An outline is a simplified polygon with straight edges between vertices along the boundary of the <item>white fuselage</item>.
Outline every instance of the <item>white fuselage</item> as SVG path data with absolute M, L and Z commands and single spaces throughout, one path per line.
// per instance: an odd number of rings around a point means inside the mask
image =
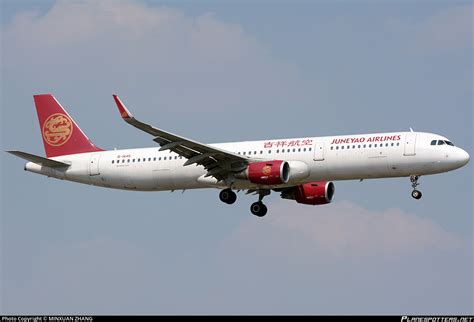
M 319 137 L 210 144 L 215 147 L 248 157 L 252 159 L 289 161 L 290 167 L 290 179 L 286 184 L 265 188 L 277 188 L 324 180 L 340 180 L 363 179 L 435 174 L 456 169 L 467 163 L 470 157 L 465 151 L 457 147 L 445 144 L 432 146 L 432 140 L 448 141 L 443 137 L 435 134 L 416 132 L 388 133 Z M 212 177 L 205 177 L 206 171 L 203 167 L 194 165 L 184 166 L 186 159 L 170 151 L 159 151 L 159 147 L 152 148 L 133 149 L 74 154 L 51 158 L 71 165 L 67 169 L 47 168 L 28 161 L 25 170 L 61 179 L 110 188 L 145 191 L 156 191 L 215 187 L 224 188 L 228 186 L 228 182 L 218 182 Z M 236 189 L 253 189 L 261 187 L 246 180 L 235 180 L 231 186 Z

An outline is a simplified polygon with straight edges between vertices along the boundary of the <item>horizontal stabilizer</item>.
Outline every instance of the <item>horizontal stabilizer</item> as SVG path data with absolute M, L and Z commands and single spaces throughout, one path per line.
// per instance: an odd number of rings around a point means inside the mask
M 19 151 L 5 151 L 7 152 L 21 158 L 26 160 L 37 164 L 43 166 L 54 168 L 69 167 L 70 165 L 62 162 L 49 159 L 39 156 Z

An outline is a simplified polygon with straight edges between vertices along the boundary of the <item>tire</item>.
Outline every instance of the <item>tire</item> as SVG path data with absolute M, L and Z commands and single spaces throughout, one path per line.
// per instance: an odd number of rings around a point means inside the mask
M 267 208 L 263 203 L 259 201 L 252 204 L 250 208 L 252 214 L 256 216 L 261 217 L 265 216 L 267 212 Z
M 421 199 L 422 195 L 422 193 L 421 192 L 417 190 L 413 190 L 411 194 L 413 198 L 418 200 Z
M 228 204 L 234 204 L 237 198 L 236 194 L 230 189 L 224 189 L 219 193 L 219 197 L 221 201 Z

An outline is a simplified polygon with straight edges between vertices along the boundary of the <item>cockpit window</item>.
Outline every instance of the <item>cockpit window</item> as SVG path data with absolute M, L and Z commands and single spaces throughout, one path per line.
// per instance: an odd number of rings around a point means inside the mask
M 453 146 L 455 145 L 451 142 L 447 140 L 432 140 L 431 143 L 431 145 L 446 145 Z

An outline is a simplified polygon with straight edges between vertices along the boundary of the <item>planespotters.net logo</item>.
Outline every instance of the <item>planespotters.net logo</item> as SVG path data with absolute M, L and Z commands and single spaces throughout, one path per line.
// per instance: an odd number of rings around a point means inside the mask
M 46 143 L 52 146 L 60 146 L 64 144 L 69 140 L 72 135 L 73 130 L 73 126 L 72 122 L 68 116 L 64 114 L 60 113 L 56 113 L 49 116 L 43 124 L 42 133 L 43 133 L 43 137 Z
M 429 316 L 431 317 L 423 316 L 425 317 L 417 316 L 410 317 L 408 316 L 402 316 L 401 321 L 402 322 L 474 322 L 474 317 L 470 316 L 466 317 L 458 316 Z

